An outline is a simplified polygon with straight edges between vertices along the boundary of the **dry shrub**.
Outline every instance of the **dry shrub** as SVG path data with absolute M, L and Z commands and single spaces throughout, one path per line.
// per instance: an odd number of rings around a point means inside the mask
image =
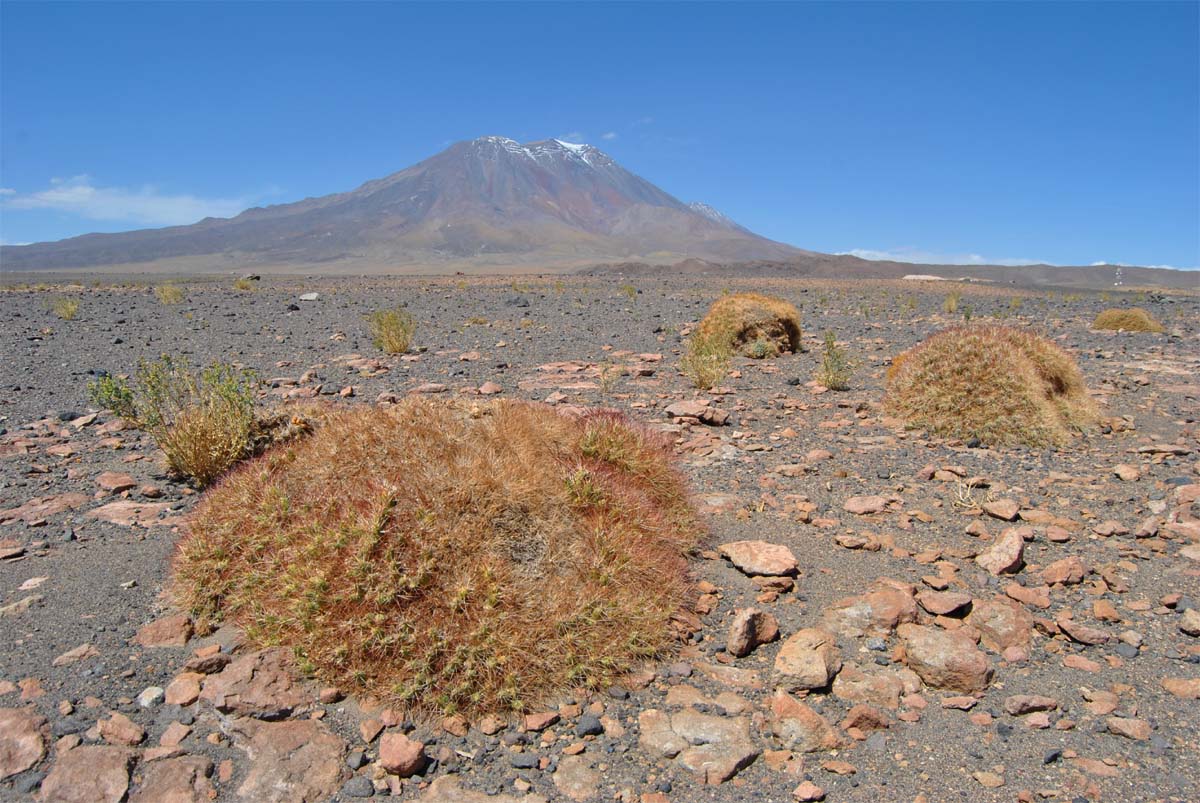
M 156 361 L 141 361 L 132 381 L 104 374 L 87 387 L 93 402 L 114 412 L 150 434 L 164 454 L 170 469 L 202 486 L 209 484 L 236 462 L 252 452 L 258 439 L 265 437 L 255 418 L 254 399 L 258 383 L 252 374 L 227 364 L 217 363 L 198 371 L 192 369 L 186 359 L 164 354 Z
M 672 620 L 688 597 L 687 554 L 702 533 L 665 439 L 609 411 L 571 417 L 545 405 L 508 400 L 475 405 L 410 397 L 393 408 L 358 408 L 332 412 L 311 436 L 274 449 L 231 472 L 202 499 L 175 559 L 172 584 L 175 599 L 202 622 L 232 621 L 257 645 L 291 645 L 305 665 L 326 681 L 421 710 L 477 712 L 527 708 L 571 687 L 603 685 L 640 660 L 662 653 L 674 640 Z
M 69 321 L 73 320 L 77 315 L 80 307 L 80 303 L 77 299 L 65 297 L 59 297 L 52 300 L 49 305 L 54 314 L 62 320 Z
M 395 308 L 373 311 L 367 318 L 374 345 L 386 353 L 401 354 L 408 351 L 416 326 L 415 318 L 404 308 Z
M 782 299 L 754 293 L 740 293 L 724 296 L 713 303 L 697 330 L 697 337 L 726 340 L 733 350 L 740 350 L 747 356 L 760 358 L 777 356 L 781 352 L 799 352 L 801 341 L 800 313 L 794 305 Z
M 1096 421 L 1097 411 L 1087 392 L 1082 375 L 1071 356 L 1046 339 L 1023 329 L 994 325 L 954 327 L 938 333 L 894 359 L 888 375 L 887 406 L 891 413 L 942 437 L 977 438 L 990 445 L 1060 445 L 1068 441 L 1074 432 Z
M 168 305 L 172 305 L 181 303 L 185 297 L 183 290 L 178 286 L 170 283 L 158 285 L 154 288 L 154 293 L 157 299 L 161 304 Z
M 1137 332 L 1147 332 L 1160 333 L 1165 331 L 1163 325 L 1147 312 L 1139 308 L 1128 309 L 1107 309 L 1098 314 L 1093 324 L 1093 328 L 1098 329 Z
M 718 333 L 698 333 L 689 338 L 687 350 L 680 362 L 680 370 L 698 388 L 707 390 L 713 387 L 728 374 L 733 354 L 733 347 L 728 338 Z

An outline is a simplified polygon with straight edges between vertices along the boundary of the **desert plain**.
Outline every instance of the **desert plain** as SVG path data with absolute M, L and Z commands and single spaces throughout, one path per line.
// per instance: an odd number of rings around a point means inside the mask
M 179 281 L 180 303 L 161 303 L 152 281 L 106 277 L 0 290 L 4 343 L 0 373 L 0 800 L 319 801 L 383 797 L 427 801 L 950 801 L 1193 801 L 1200 796 L 1200 299 L 1194 293 L 1028 289 L 947 282 L 810 280 L 610 273 L 592 276 L 263 278 L 238 291 L 228 276 Z M 690 562 L 695 588 L 678 648 L 604 688 L 575 690 L 518 715 L 420 717 L 303 675 L 284 648 L 262 649 L 228 626 L 203 634 L 163 595 L 172 555 L 201 494 L 167 472 L 150 437 L 90 403 L 86 386 L 100 373 L 125 374 L 163 353 L 243 365 L 262 379 L 261 408 L 322 399 L 333 405 L 390 404 L 411 393 L 463 399 L 517 398 L 578 407 L 611 407 L 667 434 L 708 528 Z M 1036 329 L 1077 358 L 1101 422 L 1062 449 L 1000 448 L 926 436 L 887 415 L 885 373 L 896 354 L 967 317 Z M 731 374 L 710 390 L 698 391 L 678 369 L 687 334 L 721 293 L 746 289 L 780 296 L 801 309 L 804 351 L 764 360 L 736 357 Z M 364 316 L 400 304 L 418 323 L 409 353 L 391 355 L 373 347 Z M 1097 331 L 1090 326 L 1100 309 L 1141 306 L 1165 324 L 1162 334 Z M 848 390 L 828 391 L 814 380 L 829 330 L 854 364 Z M 70 321 L 50 309 L 59 297 L 79 301 Z

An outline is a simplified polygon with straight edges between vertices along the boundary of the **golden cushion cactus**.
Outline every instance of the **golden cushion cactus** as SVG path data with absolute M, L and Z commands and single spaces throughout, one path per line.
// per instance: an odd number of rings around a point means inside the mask
M 776 356 L 782 352 L 799 352 L 801 341 L 800 313 L 794 305 L 782 299 L 755 293 L 739 293 L 723 296 L 714 302 L 697 328 L 696 337 L 701 340 L 713 338 L 727 342 L 730 347 L 752 357 L 760 358 Z
M 1093 328 L 1105 330 L 1115 330 L 1131 332 L 1144 332 L 1161 333 L 1165 331 L 1163 325 L 1147 312 L 1139 308 L 1128 309 L 1107 309 L 1098 314 L 1093 323 Z
M 1064 445 L 1078 431 L 1096 422 L 1097 410 L 1089 396 L 1081 373 L 1072 357 L 1050 341 L 1026 329 L 996 325 L 958 326 L 940 332 L 895 358 L 887 379 L 886 409 L 912 426 L 923 428 L 935 435 L 965 439 L 977 438 L 987 445 Z
M 234 621 L 256 645 L 291 645 L 303 663 L 329 682 L 418 709 L 475 712 L 523 709 L 573 687 L 599 685 L 673 645 L 675 620 L 691 593 L 686 558 L 702 532 L 666 439 L 610 411 L 568 415 L 545 405 L 506 400 L 473 405 L 409 398 L 393 408 L 358 408 L 331 412 L 311 436 L 274 449 L 230 473 L 202 499 L 175 558 L 171 589 L 177 601 L 202 622 Z

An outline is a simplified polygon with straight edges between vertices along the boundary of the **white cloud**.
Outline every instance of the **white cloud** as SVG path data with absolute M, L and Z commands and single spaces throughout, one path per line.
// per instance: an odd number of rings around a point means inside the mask
M 202 198 L 187 194 L 174 195 L 161 193 L 155 186 L 147 185 L 137 188 L 95 186 L 89 175 L 79 175 L 67 179 L 52 178 L 48 189 L 23 194 L 5 188 L 0 194 L 0 206 L 6 209 L 27 210 L 50 210 L 71 213 L 92 220 L 118 221 L 151 226 L 179 225 L 193 223 L 205 217 L 232 217 L 252 205 L 252 198 Z
M 16 194 L 16 190 L 9 188 L 4 187 L 0 187 L 0 196 L 10 196 Z
M 1200 266 L 1183 267 L 1165 264 L 1133 265 L 1128 263 L 1101 261 L 1091 263 L 1091 266 L 1098 267 L 1106 266 L 1117 267 L 1142 267 L 1163 269 L 1187 271 L 1200 271 Z
M 584 135 L 580 132 L 575 131 L 556 137 L 556 139 L 564 142 L 579 143 L 583 143 L 584 139 Z
M 619 135 L 616 132 L 610 131 L 602 134 L 601 138 L 605 140 L 613 140 L 617 139 Z
M 1049 264 L 1042 260 L 1019 258 L 990 258 L 975 253 L 957 254 L 940 253 L 907 247 L 888 250 L 856 249 L 838 253 L 842 255 L 850 255 L 866 260 L 929 264 L 962 265 L 998 265 L 1015 266 L 1039 264 Z

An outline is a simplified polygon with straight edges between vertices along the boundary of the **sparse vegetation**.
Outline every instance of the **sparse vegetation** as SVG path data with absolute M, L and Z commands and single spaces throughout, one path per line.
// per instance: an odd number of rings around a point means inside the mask
M 961 296 L 961 292 L 957 290 L 952 290 L 945 295 L 943 302 L 943 311 L 947 314 L 951 315 L 957 312 Z
M 824 344 L 821 364 L 816 377 L 817 381 L 826 388 L 839 391 L 849 389 L 849 382 L 853 374 L 854 367 L 852 362 L 846 354 L 844 349 L 838 345 L 833 332 L 827 330 L 824 337 Z
M 169 283 L 158 285 L 154 288 L 154 293 L 157 299 L 161 304 L 168 305 L 172 305 L 181 303 L 185 297 L 183 290 L 177 285 Z
M 507 400 L 487 403 L 441 402 L 411 397 L 391 409 L 363 407 L 333 412 L 312 436 L 239 468 L 203 498 L 177 553 L 171 586 L 175 599 L 204 625 L 220 620 L 238 624 L 254 644 L 288 645 L 328 683 L 423 710 L 477 712 L 527 709 L 571 688 L 602 686 L 635 664 L 669 649 L 675 640 L 672 618 L 688 600 L 687 556 L 701 533 L 683 480 L 672 466 L 669 441 L 608 411 L 566 416 L 548 406 Z
M 913 426 L 924 428 L 937 435 L 964 439 L 977 438 L 986 445 L 1064 445 L 1075 432 L 1093 423 L 1097 416 L 1095 405 L 1088 396 L 1082 375 L 1072 358 L 1053 343 L 1029 331 L 1012 327 L 988 325 L 956 327 L 940 332 L 895 358 L 888 373 L 887 408 Z
M 80 307 L 80 303 L 77 299 L 61 296 L 54 299 L 50 302 L 50 307 L 53 313 L 59 318 L 65 321 L 73 320 L 77 315 Z
M 631 284 L 624 284 L 619 289 L 621 293 L 631 300 L 635 299 L 638 293 L 637 288 Z
M 416 328 L 415 318 L 406 310 L 400 307 L 374 311 L 368 317 L 368 323 L 373 342 L 376 347 L 389 354 L 401 354 L 408 351 Z
M 698 388 L 706 390 L 712 388 L 728 374 L 734 351 L 729 339 L 721 333 L 703 333 L 697 332 L 689 339 L 686 351 L 680 362 L 680 370 Z
M 600 390 L 604 395 L 610 395 L 626 372 L 626 369 L 622 366 L 607 362 L 598 366 L 598 373 L 597 377 Z
M 254 414 L 254 396 L 258 383 L 251 373 L 223 364 L 215 364 L 197 372 L 184 359 L 165 355 L 156 361 L 140 363 L 132 382 L 106 374 L 87 386 L 93 403 L 113 412 L 149 433 L 164 453 L 169 469 L 202 485 L 207 485 L 252 451 L 258 430 Z
M 251 292 L 256 290 L 257 285 L 253 280 L 244 277 L 238 279 L 233 282 L 233 289 L 243 292 Z
M 798 352 L 801 345 L 800 313 L 795 306 L 785 300 L 754 293 L 737 293 L 723 296 L 713 303 L 697 330 L 697 335 L 705 341 L 725 341 L 731 351 L 741 350 L 747 356 L 760 358 L 775 356 L 784 352 Z M 769 342 L 774 347 L 764 348 L 760 341 Z
M 1147 332 L 1160 333 L 1165 331 L 1163 325 L 1148 313 L 1140 308 L 1128 309 L 1107 309 L 1098 314 L 1093 323 L 1093 328 L 1097 329 L 1136 332 Z

